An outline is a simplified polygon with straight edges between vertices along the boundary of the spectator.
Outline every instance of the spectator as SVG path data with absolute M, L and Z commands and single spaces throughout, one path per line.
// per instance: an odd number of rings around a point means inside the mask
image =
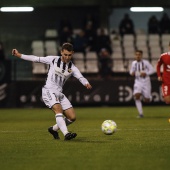
M 170 33 L 170 19 L 168 15 L 166 14 L 168 13 L 164 13 L 160 21 L 160 32 L 161 34 Z
M 121 21 L 119 25 L 119 32 L 122 37 L 124 34 L 135 34 L 134 28 L 134 24 L 132 20 L 129 16 L 128 14 L 125 14 L 123 19 Z
M 64 27 L 62 31 L 61 29 L 61 32 L 59 36 L 59 40 L 60 44 L 61 45 L 66 42 L 72 43 L 72 32 L 69 27 Z
M 65 18 L 61 19 L 59 27 L 59 34 L 62 33 L 65 28 L 68 28 L 66 29 L 70 30 L 71 34 L 73 30 L 72 25 L 70 21 L 67 17 L 63 17 Z
M 159 22 L 155 15 L 154 15 L 150 17 L 148 23 L 148 33 L 151 34 L 159 34 Z
M 102 29 L 99 29 L 99 32 L 96 39 L 96 44 L 95 42 L 96 46 L 96 51 L 97 53 L 100 52 L 101 49 L 105 48 L 109 51 L 110 55 L 112 53 L 111 42 L 109 35 L 106 35 L 104 28 L 100 28 Z
M 112 61 L 110 52 L 105 48 L 102 48 L 99 53 L 99 72 L 102 78 L 106 78 L 107 79 L 111 77 L 112 73 Z
M 85 29 L 87 25 L 91 25 L 91 26 L 95 31 L 97 28 L 97 22 L 94 16 L 93 15 L 88 13 L 84 18 L 83 20 L 82 29 Z
M 89 49 L 87 50 L 92 51 L 96 50 L 95 49 L 95 45 L 96 35 L 96 29 L 94 29 L 92 23 L 89 22 L 89 24 L 88 22 L 84 30 L 85 31 L 85 35 L 87 39 L 88 43 L 87 41 Z
M 81 30 L 78 35 L 76 35 L 73 39 L 74 50 L 77 52 L 83 52 L 85 55 L 85 52 L 88 48 L 88 41 L 86 35 L 85 37 L 85 32 L 82 30 Z

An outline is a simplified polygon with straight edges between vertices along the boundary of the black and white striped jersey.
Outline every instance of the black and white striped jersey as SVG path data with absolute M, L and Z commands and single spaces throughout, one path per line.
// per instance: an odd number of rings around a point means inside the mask
M 24 55 L 22 54 L 21 58 L 25 60 L 28 60 L 34 62 L 44 63 L 49 65 L 49 70 L 48 70 L 46 82 L 44 87 L 48 88 L 52 88 L 56 89 L 61 92 L 62 92 L 63 86 L 67 79 L 73 76 L 79 80 L 83 85 L 85 85 L 90 82 L 83 76 L 75 65 L 74 65 L 71 60 L 69 63 L 65 63 L 63 61 L 62 63 L 61 56 L 55 56 L 39 57 L 31 55 Z
M 142 60 L 140 61 L 134 60 L 131 65 L 130 72 L 130 74 L 135 73 L 135 76 L 136 80 L 141 81 L 147 81 L 147 79 L 151 79 L 148 77 L 153 74 L 155 71 L 155 70 L 151 64 L 150 64 L 148 60 Z M 146 73 L 146 77 L 145 78 L 141 77 L 140 78 L 140 74 L 141 72 L 145 72 Z

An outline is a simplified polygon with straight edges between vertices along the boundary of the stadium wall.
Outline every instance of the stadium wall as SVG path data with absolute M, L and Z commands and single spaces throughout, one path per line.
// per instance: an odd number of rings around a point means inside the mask
M 70 80 L 65 84 L 64 88 L 64 92 L 74 106 L 103 106 L 101 105 L 110 106 L 128 106 L 134 105 L 133 94 L 133 79 L 127 79 L 125 80 L 94 80 L 90 81 L 93 87 L 93 90 L 86 90 L 79 81 L 75 80 Z M 0 83 L 0 108 L 8 108 L 17 107 L 21 108 L 26 107 L 46 107 L 42 101 L 41 94 L 41 88 L 44 84 L 44 81 L 16 81 L 18 82 L 4 83 Z M 161 90 L 159 82 L 158 83 L 156 79 L 152 81 L 152 91 L 153 101 L 148 105 L 165 105 L 162 98 L 161 94 Z

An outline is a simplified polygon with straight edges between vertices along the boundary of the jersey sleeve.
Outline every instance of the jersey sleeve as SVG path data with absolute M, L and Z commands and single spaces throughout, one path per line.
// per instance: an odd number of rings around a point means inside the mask
M 135 67 L 135 62 L 133 61 L 130 68 L 129 73 L 131 76 L 133 72 L 134 74 L 136 70 Z
M 21 56 L 21 60 L 22 59 L 29 61 L 42 63 L 49 64 L 50 64 L 56 56 L 50 56 L 44 57 L 40 57 L 32 55 L 26 55 L 22 54 Z
M 153 64 L 148 63 L 150 62 L 146 60 L 147 66 L 148 68 L 146 73 L 147 75 L 151 75 L 155 73 L 155 70 L 153 66 L 151 65 Z
M 85 85 L 89 83 L 87 79 L 85 78 L 84 77 L 78 69 L 77 67 L 73 66 L 73 76 L 79 80 L 83 85 Z
M 157 73 L 157 76 L 160 77 L 161 77 L 161 70 L 160 72 L 161 68 L 162 63 L 163 65 L 162 59 L 162 55 L 158 60 L 156 69 Z

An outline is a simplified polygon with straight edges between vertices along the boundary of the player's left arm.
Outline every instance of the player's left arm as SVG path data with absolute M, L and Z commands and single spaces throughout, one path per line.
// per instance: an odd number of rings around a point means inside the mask
M 155 73 L 156 71 L 152 65 L 148 60 L 146 63 L 147 69 L 145 73 L 147 74 L 145 75 L 149 75 L 149 76 Z
M 91 85 L 85 77 L 84 79 L 84 77 L 78 69 L 77 67 L 73 66 L 72 65 L 73 69 L 72 67 L 73 71 L 73 76 L 79 80 L 87 89 L 91 89 L 93 87 Z

